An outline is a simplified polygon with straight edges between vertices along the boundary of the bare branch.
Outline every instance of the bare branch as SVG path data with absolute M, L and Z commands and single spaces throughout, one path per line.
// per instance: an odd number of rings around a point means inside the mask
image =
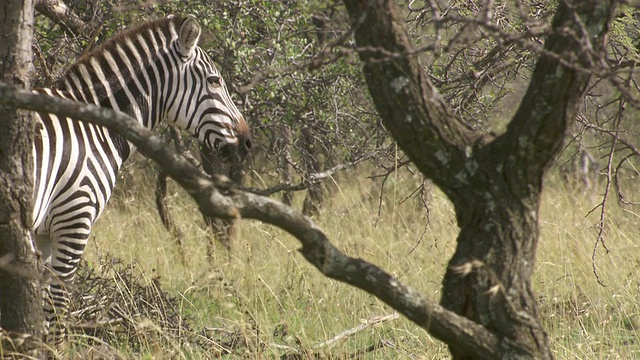
M 431 333 L 435 337 L 487 359 L 498 358 L 500 351 L 499 339 L 490 331 L 478 323 L 456 314 L 429 300 L 377 266 L 361 259 L 349 257 L 336 248 L 320 228 L 308 218 L 292 208 L 269 198 L 234 189 L 232 184 L 228 179 L 220 177 L 208 178 L 200 173 L 189 161 L 177 153 L 156 134 L 144 128 L 129 116 L 114 110 L 15 89 L 0 83 L 0 104 L 36 111 L 43 111 L 86 121 L 111 128 L 124 136 L 138 148 L 140 152 L 158 162 L 161 167 L 192 196 L 204 214 L 225 218 L 241 217 L 258 220 L 281 228 L 297 238 L 303 244 L 299 251 L 306 259 L 326 276 L 361 289 L 373 295 Z
M 75 37 L 81 34 L 87 34 L 91 33 L 91 27 L 86 23 L 76 14 L 72 10 L 68 8 L 64 2 L 60 0 L 38 0 L 34 2 L 36 10 L 62 27 L 62 29 L 73 37 Z
M 266 189 L 260 189 L 241 187 L 242 190 L 254 193 L 258 195 L 268 196 L 275 193 L 283 191 L 299 191 L 307 189 L 310 185 L 318 183 L 340 171 L 350 168 L 362 162 L 373 158 L 379 155 L 380 151 L 374 151 L 363 155 L 351 161 L 339 164 L 322 172 L 314 173 L 309 174 L 302 182 L 293 185 L 281 183 Z

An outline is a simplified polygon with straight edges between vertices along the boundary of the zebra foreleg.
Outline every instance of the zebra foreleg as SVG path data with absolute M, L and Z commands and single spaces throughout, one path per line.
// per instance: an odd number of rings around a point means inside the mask
M 65 282 L 53 277 L 45 288 L 44 291 L 45 339 L 46 343 L 59 351 L 63 351 L 65 346 L 67 334 L 66 322 L 69 306 L 69 294 Z
M 52 248 L 51 261 L 48 267 L 50 271 L 50 279 L 45 289 L 45 304 L 44 304 L 46 328 L 46 343 L 52 346 L 57 350 L 64 350 L 68 331 L 67 326 L 67 318 L 69 311 L 70 300 L 69 297 L 69 290 L 74 279 L 78 264 L 88 240 L 89 232 L 85 234 L 80 234 L 76 233 L 73 237 L 58 237 L 52 244 Z

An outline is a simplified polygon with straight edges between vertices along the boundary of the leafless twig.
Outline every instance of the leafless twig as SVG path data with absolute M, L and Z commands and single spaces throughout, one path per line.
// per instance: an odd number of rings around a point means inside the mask
M 336 165 L 331 168 L 321 172 L 309 174 L 306 179 L 296 184 L 285 184 L 283 183 L 275 185 L 265 189 L 261 189 L 245 187 L 240 187 L 242 190 L 254 193 L 255 194 L 264 196 L 268 196 L 281 191 L 298 191 L 307 189 L 312 184 L 316 184 L 340 171 L 353 167 L 358 164 L 367 160 L 374 158 L 379 155 L 380 151 L 374 151 L 360 156 L 354 160 Z

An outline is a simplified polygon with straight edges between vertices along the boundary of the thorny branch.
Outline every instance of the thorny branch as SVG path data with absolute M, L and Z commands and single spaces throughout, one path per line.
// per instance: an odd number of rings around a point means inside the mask
M 258 220 L 281 228 L 297 238 L 303 244 L 299 251 L 312 264 L 326 276 L 359 288 L 375 296 L 438 338 L 456 342 L 460 348 L 478 354 L 484 358 L 496 358 L 499 350 L 499 339 L 490 331 L 481 325 L 454 313 L 427 299 L 377 266 L 366 261 L 347 256 L 334 246 L 321 229 L 308 218 L 290 207 L 269 198 L 235 189 L 229 181 L 220 177 L 206 178 L 196 167 L 166 144 L 157 134 L 144 128 L 132 118 L 114 110 L 15 89 L 0 83 L 0 104 L 35 111 L 45 110 L 53 114 L 79 119 L 110 128 L 118 132 L 135 145 L 141 153 L 153 159 L 193 197 L 202 212 L 208 215 L 224 218 L 234 218 L 241 217 Z
M 406 166 L 412 162 L 409 160 L 396 161 L 392 166 L 380 166 L 385 169 L 385 172 L 383 173 L 370 176 L 371 179 L 378 178 L 382 178 L 381 186 L 381 190 L 378 197 L 378 211 L 376 216 L 376 220 L 373 227 L 377 226 L 379 220 L 381 216 L 384 192 L 384 188 L 387 180 L 389 176 L 401 168 Z M 410 196 L 414 194 L 408 195 Z M 397 153 L 397 147 L 396 150 Z
M 621 137 L 621 132 L 618 130 L 622 116 L 624 99 L 619 97 L 616 101 L 620 101 L 619 110 L 614 121 L 613 128 L 616 130 L 610 130 L 589 122 L 585 116 L 578 116 L 578 122 L 586 129 L 591 129 L 611 137 L 611 141 L 607 158 L 606 170 L 603 174 L 606 180 L 601 202 L 588 213 L 592 213 L 599 208 L 599 218 L 597 226 L 598 232 L 594 245 L 591 258 L 592 270 L 597 281 L 600 285 L 605 286 L 604 282 L 599 275 L 596 264 L 596 260 L 598 245 L 602 245 L 606 253 L 610 253 L 605 241 L 605 225 L 607 217 L 607 205 L 612 183 L 614 183 L 618 198 L 621 202 L 625 202 L 618 179 L 622 165 L 632 155 L 640 156 L 640 150 L 634 146 L 631 142 Z M 619 151 L 618 146 L 619 143 L 631 151 L 631 155 L 626 155 L 614 168 L 614 155 Z

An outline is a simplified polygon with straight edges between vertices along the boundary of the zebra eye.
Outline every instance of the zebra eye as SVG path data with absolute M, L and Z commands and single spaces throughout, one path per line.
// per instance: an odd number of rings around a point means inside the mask
M 221 86 L 221 78 L 218 76 L 213 75 L 208 77 L 207 78 L 207 83 L 213 87 L 217 87 Z

